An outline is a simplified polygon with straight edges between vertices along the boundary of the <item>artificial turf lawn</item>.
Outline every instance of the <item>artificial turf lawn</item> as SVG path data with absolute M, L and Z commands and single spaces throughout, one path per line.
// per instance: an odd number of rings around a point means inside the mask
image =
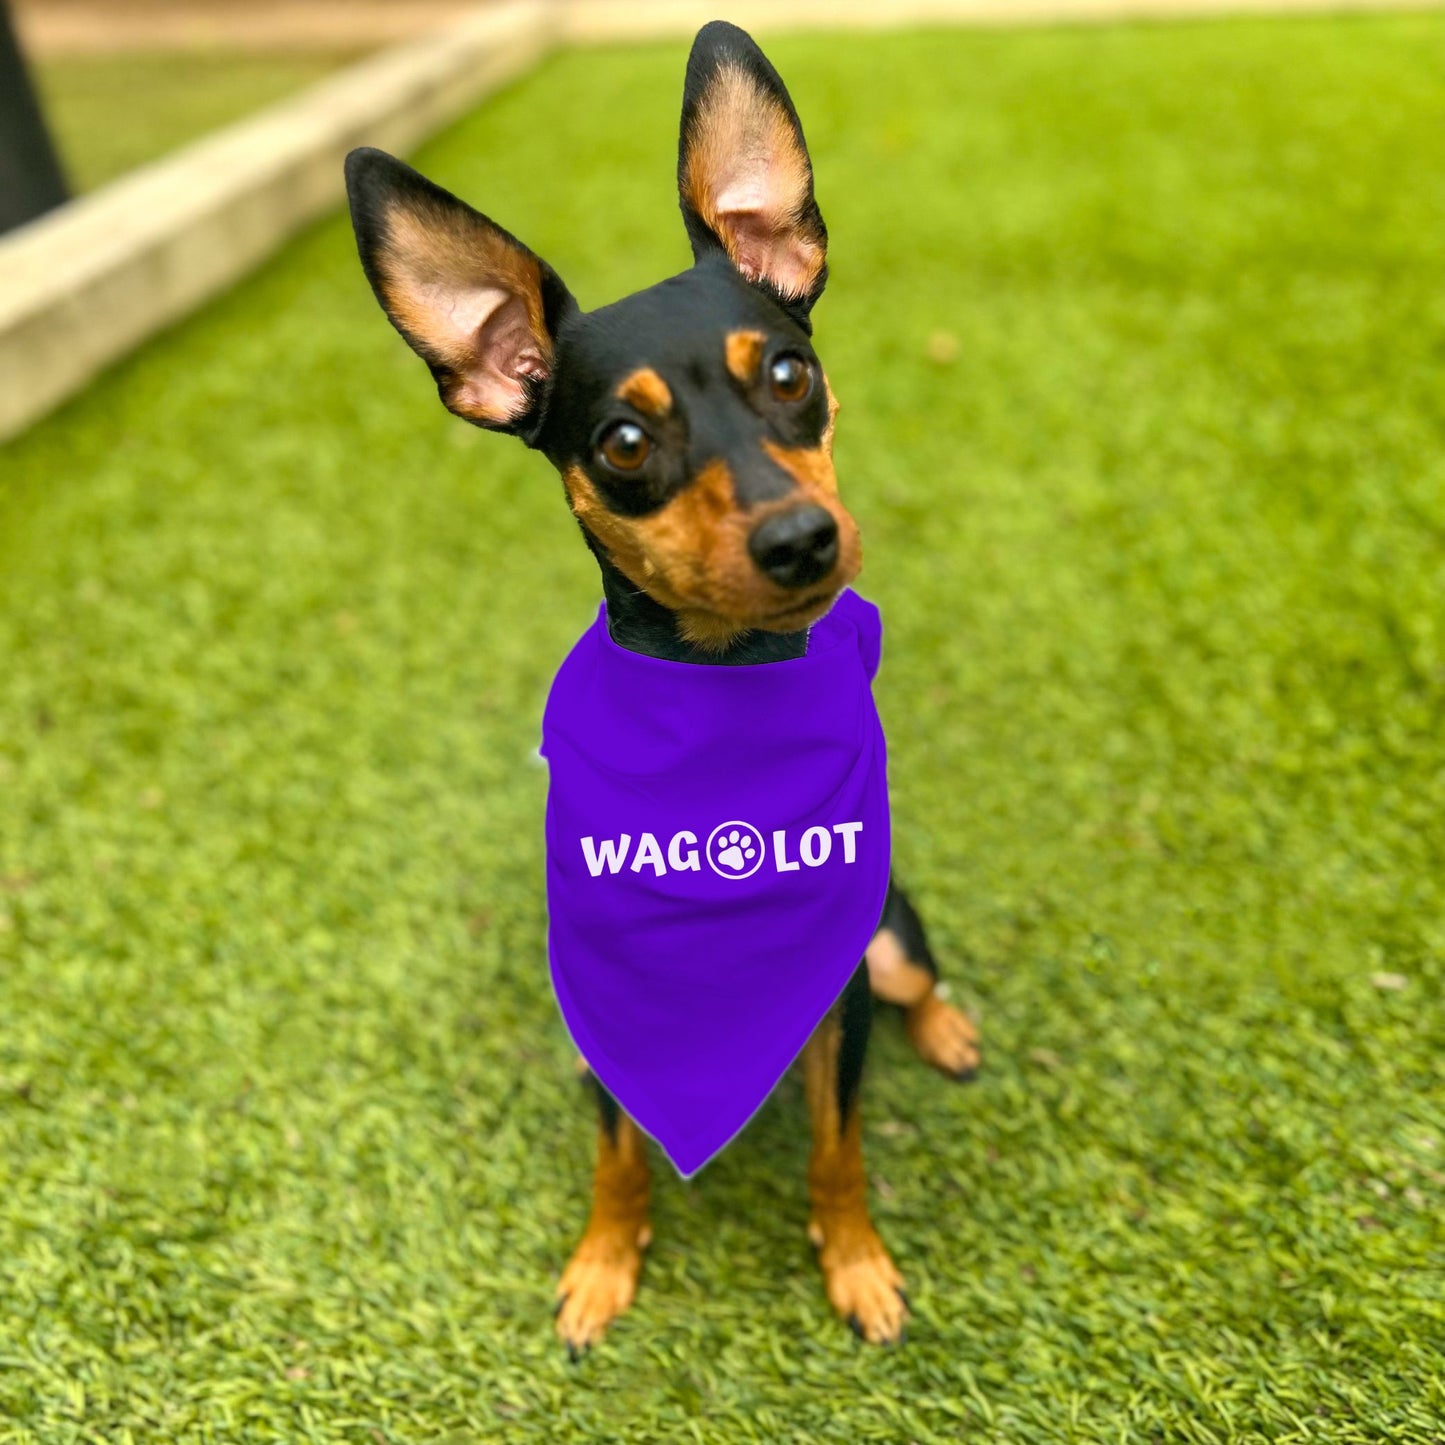
M 368 295 L 339 217 L 8 451 L 0 500 L 0 893 L 3 1025 L 0 1029 L 0 1441 L 1438 1441 L 1445 1430 L 1445 1087 L 1445 629 L 1445 22 L 1425 17 L 779 41 L 770 47 L 805 115 L 835 249 L 817 337 L 843 405 L 837 452 L 888 628 L 879 697 L 890 736 L 898 863 L 931 922 L 947 976 L 983 1017 L 987 1071 L 969 1090 L 930 1076 L 881 1018 L 864 1107 L 876 1218 L 909 1281 L 916 1318 L 902 1350 L 865 1349 L 829 1314 L 804 1235 L 806 1123 L 796 1082 L 690 1187 L 659 1171 L 654 1242 L 636 1307 L 580 1368 L 551 1336 L 550 1288 L 584 1220 L 593 1124 L 544 975 L 538 715 L 552 670 L 595 606 L 596 575 L 542 460 L 449 418 Z M 565 55 L 424 150 L 423 167 L 515 228 L 596 305 L 685 263 L 669 180 L 682 48 Z
M 34 63 L 35 81 L 72 190 L 84 192 L 264 105 L 283 98 L 335 70 L 348 57 L 333 52 L 266 54 L 171 51 L 166 52 L 47 56 Z

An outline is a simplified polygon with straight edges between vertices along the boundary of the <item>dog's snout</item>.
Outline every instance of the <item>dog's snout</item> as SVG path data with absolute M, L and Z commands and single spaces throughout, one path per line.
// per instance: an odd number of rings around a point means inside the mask
M 788 588 L 804 587 L 821 579 L 833 569 L 838 557 L 838 527 L 831 513 L 816 504 L 805 504 L 773 515 L 757 525 L 749 536 L 749 552 L 760 570 L 775 583 Z

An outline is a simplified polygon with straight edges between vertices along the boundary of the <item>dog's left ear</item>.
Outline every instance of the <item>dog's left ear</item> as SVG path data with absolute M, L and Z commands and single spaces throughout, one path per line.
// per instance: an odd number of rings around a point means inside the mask
M 747 279 L 768 291 L 804 325 L 825 284 L 827 231 L 814 197 L 812 167 L 797 113 L 780 77 L 752 39 L 738 27 L 717 20 L 702 28 L 694 42 L 687 67 L 679 149 L 679 191 L 684 219 L 696 259 L 721 249 Z

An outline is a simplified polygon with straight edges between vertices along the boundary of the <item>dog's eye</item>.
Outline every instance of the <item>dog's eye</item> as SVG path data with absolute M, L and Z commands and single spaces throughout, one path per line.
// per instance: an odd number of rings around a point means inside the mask
M 615 424 L 605 433 L 598 444 L 597 451 L 604 464 L 616 471 L 625 473 L 636 471 L 647 459 L 651 450 L 651 442 L 641 427 L 631 422 L 623 421 Z
M 769 380 L 773 396 L 779 401 L 791 403 L 799 402 L 807 397 L 812 388 L 812 372 L 804 358 L 794 353 L 785 353 L 774 359 L 769 367 Z

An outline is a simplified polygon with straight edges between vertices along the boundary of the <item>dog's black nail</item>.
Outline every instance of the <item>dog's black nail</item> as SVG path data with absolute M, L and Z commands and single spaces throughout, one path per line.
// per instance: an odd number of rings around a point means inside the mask
M 896 1292 L 906 1308 L 911 1309 L 911 1302 L 908 1293 L 902 1288 L 896 1287 Z
M 575 1342 L 568 1341 L 566 1345 L 569 1362 L 574 1365 L 580 1362 L 586 1349 L 585 1345 L 579 1347 Z
M 552 1316 L 554 1319 L 559 1315 L 569 1296 L 565 1294 L 556 1300 L 552 1312 Z
M 847 1323 L 852 1332 L 860 1339 L 864 1339 L 864 1332 L 860 1322 L 856 1314 L 851 1314 L 848 1318 Z
M 955 1081 L 961 1083 L 968 1083 L 973 1081 L 977 1078 L 979 1071 L 979 1067 L 975 1065 L 957 1071 L 952 1075 Z

